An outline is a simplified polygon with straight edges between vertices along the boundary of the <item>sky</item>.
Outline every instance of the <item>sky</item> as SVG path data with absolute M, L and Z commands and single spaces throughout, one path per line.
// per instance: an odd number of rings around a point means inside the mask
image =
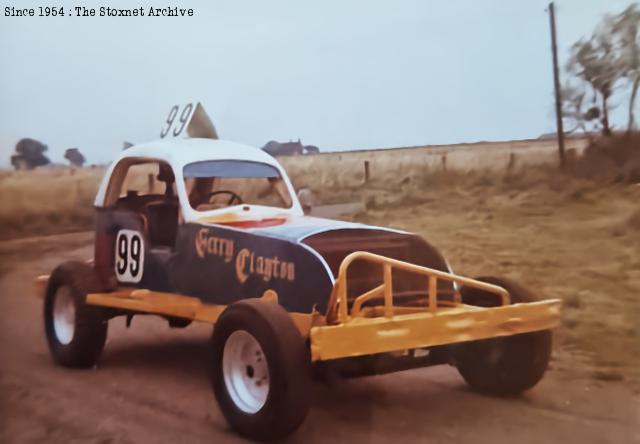
M 292 0 L 186 1 L 58 1 L 65 9 L 65 17 L 5 17 L 5 7 L 38 7 L 42 2 L 0 0 L 0 167 L 7 167 L 14 145 L 21 137 L 32 137 L 48 144 L 51 161 L 62 162 L 65 148 L 78 147 L 92 163 L 108 163 L 122 147 L 123 140 L 138 143 L 157 139 L 171 105 L 200 100 L 222 138 L 261 147 L 269 140 L 287 141 L 300 138 L 304 144 L 315 144 L 323 151 L 534 138 L 554 130 L 553 86 L 547 2 L 538 0 L 408 0 L 386 1 L 344 0 L 300 1 Z M 572 43 L 592 32 L 603 14 L 622 11 L 630 0 L 557 0 L 556 5 L 560 60 L 563 65 Z M 177 6 L 194 9 L 194 17 L 69 17 L 69 8 L 80 6 L 124 8 Z M 613 116 L 622 125 L 627 116 L 619 109 Z

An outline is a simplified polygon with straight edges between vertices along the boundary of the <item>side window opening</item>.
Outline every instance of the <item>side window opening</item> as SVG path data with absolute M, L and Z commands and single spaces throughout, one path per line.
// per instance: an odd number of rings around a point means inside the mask
M 148 196 L 167 197 L 176 197 L 175 182 L 172 170 L 168 164 L 157 162 L 146 162 L 144 163 L 133 164 L 128 167 L 119 195 L 119 200 L 125 198 Z
M 138 162 L 134 160 L 129 163 L 117 167 L 113 174 L 108 193 L 108 200 L 113 208 L 131 211 L 138 214 L 142 217 L 145 229 L 151 248 L 158 247 L 174 248 L 178 225 L 179 205 L 175 185 L 175 178 L 171 167 L 164 162 L 147 160 Z

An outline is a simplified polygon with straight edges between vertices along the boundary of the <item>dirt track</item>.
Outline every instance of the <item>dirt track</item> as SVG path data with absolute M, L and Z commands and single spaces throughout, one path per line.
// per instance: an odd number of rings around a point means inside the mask
M 67 258 L 85 258 L 91 255 L 90 235 L 81 234 L 0 243 L 0 262 L 3 271 L 0 281 L 0 443 L 44 442 L 60 443 L 75 442 L 233 442 L 240 441 L 227 427 L 216 405 L 207 380 L 205 364 L 210 326 L 198 325 L 182 330 L 170 330 L 163 321 L 148 317 L 134 319 L 132 328 L 127 331 L 121 318 L 111 322 L 107 346 L 99 368 L 87 371 L 72 371 L 55 367 L 48 355 L 41 320 L 41 301 L 33 297 L 32 280 L 34 275 L 49 272 L 54 265 Z M 537 443 L 552 442 L 611 443 L 640 442 L 640 395 L 621 382 L 607 382 L 595 380 L 554 361 L 552 368 L 539 386 L 522 398 L 508 400 L 484 397 L 468 391 L 453 368 L 440 367 L 314 386 L 315 402 L 311 413 L 300 431 L 292 438 L 292 442 L 386 442 L 498 442 Z

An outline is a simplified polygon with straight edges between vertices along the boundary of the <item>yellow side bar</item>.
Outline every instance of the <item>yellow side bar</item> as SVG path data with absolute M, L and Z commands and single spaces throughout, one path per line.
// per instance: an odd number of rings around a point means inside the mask
M 451 308 L 441 308 L 435 313 L 427 312 L 397 315 L 390 318 L 384 317 L 369 318 L 357 317 L 339 325 L 316 326 L 311 328 L 311 347 L 312 361 L 326 360 L 440 345 L 504 336 L 553 328 L 559 324 L 561 302 L 557 298 L 538 302 L 518 304 L 487 308 L 463 305 Z
M 87 295 L 86 304 L 103 306 L 133 311 L 179 317 L 204 322 L 215 322 L 226 306 L 203 304 L 198 298 L 146 290 L 132 290 L 126 289 L 107 293 L 92 293 Z
M 159 292 L 142 289 L 125 289 L 104 293 L 91 293 L 86 296 L 86 304 L 121 309 L 136 312 L 178 317 L 200 322 L 215 323 L 227 306 L 226 305 L 208 304 L 204 303 L 198 298 L 176 294 Z M 309 314 L 301 313 L 288 313 L 304 337 L 308 336 L 313 323 L 324 323 L 323 319 L 316 313 Z M 277 294 L 271 290 L 267 290 L 262 299 L 269 303 L 277 303 Z

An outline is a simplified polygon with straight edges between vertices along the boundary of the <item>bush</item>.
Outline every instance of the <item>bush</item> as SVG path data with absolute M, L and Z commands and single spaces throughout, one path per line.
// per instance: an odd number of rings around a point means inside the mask
M 640 183 L 640 132 L 605 137 L 601 137 L 592 142 L 585 150 L 582 156 L 571 163 L 568 171 L 574 176 L 606 183 Z

